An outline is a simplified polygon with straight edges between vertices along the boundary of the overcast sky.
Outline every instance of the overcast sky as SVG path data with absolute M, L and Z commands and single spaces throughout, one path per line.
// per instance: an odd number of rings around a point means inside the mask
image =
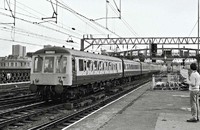
M 107 25 L 107 26 L 110 31 L 105 31 L 106 24 L 106 19 L 97 20 L 96 23 L 97 23 L 104 27 L 97 26 L 97 24 L 92 23 L 85 18 L 96 20 L 95 19 L 106 17 L 106 0 L 59 0 L 57 23 L 55 23 L 55 19 L 49 19 L 41 20 L 41 19 L 53 16 L 53 9 L 50 3 L 46 0 L 16 0 L 16 11 L 15 28 L 12 28 L 13 24 L 4 24 L 7 23 L 13 23 L 14 19 L 11 17 L 11 13 L 8 10 L 8 5 L 5 0 L 0 0 L 0 49 L 1 47 L 0 56 L 6 56 L 12 53 L 12 45 L 19 44 L 27 47 L 27 52 L 33 52 L 48 44 L 57 46 L 61 46 L 65 45 L 66 47 L 80 49 L 80 39 L 86 34 L 91 34 L 95 37 L 104 37 L 108 34 L 112 37 L 122 36 L 123 37 L 189 37 L 187 36 L 196 37 L 197 35 L 197 0 L 121 0 L 121 12 L 122 20 L 118 19 L 109 19 Z M 109 0 L 111 4 L 107 4 L 108 13 L 108 17 L 119 17 L 112 9 L 116 7 L 112 0 Z M 14 0 L 10 0 L 10 6 L 13 11 L 14 9 Z M 79 16 L 69 11 L 71 9 L 80 15 Z M 65 42 L 72 39 L 75 43 Z M 117 5 L 119 6 L 119 0 L 115 0 Z M 53 4 L 56 0 L 52 0 Z M 131 27 L 127 26 L 127 22 Z

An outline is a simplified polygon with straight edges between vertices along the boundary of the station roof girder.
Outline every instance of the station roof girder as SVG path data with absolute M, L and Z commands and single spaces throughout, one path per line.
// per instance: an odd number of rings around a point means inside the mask
M 199 42 L 198 37 L 135 37 L 131 38 L 85 38 L 81 39 L 81 50 L 83 50 L 83 51 L 91 46 L 98 45 L 98 47 L 102 45 L 118 45 L 116 46 L 123 45 L 131 45 L 129 44 L 136 45 L 140 45 L 157 44 L 190 44 L 199 44 Z M 85 47 L 85 43 L 89 44 L 89 45 Z

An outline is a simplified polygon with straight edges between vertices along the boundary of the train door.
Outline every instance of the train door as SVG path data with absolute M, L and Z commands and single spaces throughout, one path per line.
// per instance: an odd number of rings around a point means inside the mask
M 140 75 L 142 75 L 143 69 L 143 65 L 140 61 L 139 64 L 140 62 Z
M 124 60 L 122 59 L 121 58 L 122 62 L 122 77 L 124 77 L 124 73 L 125 67 Z
M 73 82 L 76 82 L 77 81 L 77 77 L 76 66 L 76 62 L 74 56 L 72 59 L 72 78 Z

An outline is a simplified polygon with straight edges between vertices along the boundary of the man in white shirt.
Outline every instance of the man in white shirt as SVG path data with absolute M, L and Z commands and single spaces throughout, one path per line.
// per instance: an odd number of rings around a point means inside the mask
M 197 65 L 194 63 L 193 62 L 190 66 L 191 71 L 191 75 L 190 73 L 188 80 L 187 78 L 187 83 L 189 84 L 190 98 L 191 111 L 192 117 L 191 119 L 187 120 L 187 122 L 198 122 L 199 120 L 198 114 L 199 112 L 199 90 L 200 76 L 198 72 L 197 71 Z

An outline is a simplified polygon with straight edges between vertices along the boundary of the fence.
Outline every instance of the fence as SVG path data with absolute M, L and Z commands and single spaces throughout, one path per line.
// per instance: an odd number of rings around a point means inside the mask
M 153 75 L 152 78 L 152 89 L 155 90 L 187 90 L 188 88 L 189 87 L 185 84 L 182 84 L 180 81 L 181 76 L 177 73 L 173 74 L 168 73 L 170 74 L 165 74 Z

